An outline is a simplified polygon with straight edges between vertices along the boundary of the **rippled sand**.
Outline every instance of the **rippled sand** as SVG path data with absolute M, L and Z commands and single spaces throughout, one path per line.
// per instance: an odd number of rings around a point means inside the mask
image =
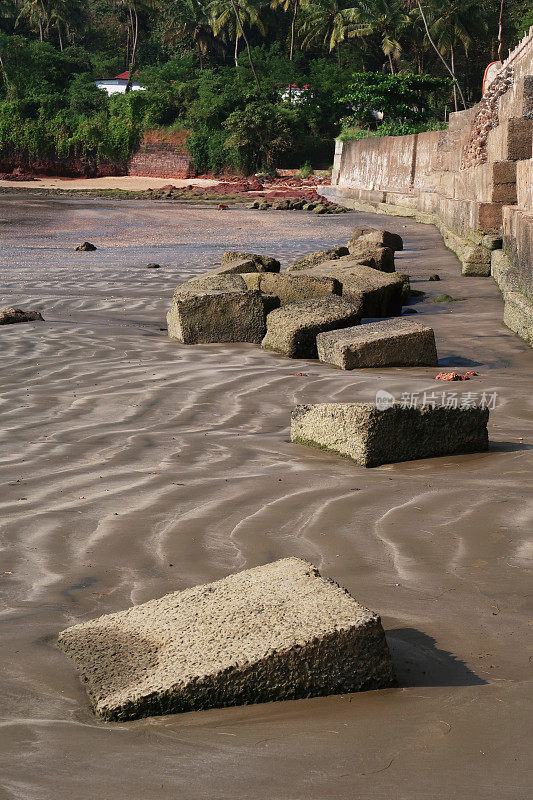
M 121 202 L 32 199 L 21 194 L 0 197 L 0 304 L 42 309 L 46 323 L 1 327 L 0 586 L 3 594 L 1 772 L 0 797 L 28 800 L 183 798 L 187 800 L 418 800 L 460 798 L 526 799 L 531 782 L 528 762 L 532 683 L 529 658 L 531 573 L 533 352 L 502 325 L 502 301 L 491 280 L 461 277 L 458 263 L 431 226 L 357 213 L 322 218 L 296 212 L 261 212 Z M 72 663 L 55 647 L 55 636 L 65 626 L 290 554 L 307 558 L 382 616 L 400 681 L 400 689 L 153 718 L 126 724 L 103 724 L 94 717 Z M 173 289 L 180 280 L 215 265 L 228 247 L 281 255 L 285 265 L 306 252 L 343 243 L 358 222 L 382 225 L 404 236 L 406 248 L 396 262 L 430 298 L 415 305 L 420 317 L 434 325 L 442 365 L 475 370 L 480 376 L 465 384 L 436 384 L 432 368 L 340 372 L 312 361 L 289 361 L 250 345 L 181 346 L 161 331 Z M 288 442 L 290 409 L 298 402 L 373 400 L 378 387 L 394 393 L 433 391 L 498 392 L 498 404 L 490 418 L 490 452 L 412 462 L 370 469 Z M 465 300 L 451 305 L 428 302 L 443 291 Z M 94 253 L 73 253 L 74 246 L 87 238 L 100 248 Z M 143 268 L 151 260 L 163 265 L 158 272 Z M 441 283 L 424 280 L 438 270 Z

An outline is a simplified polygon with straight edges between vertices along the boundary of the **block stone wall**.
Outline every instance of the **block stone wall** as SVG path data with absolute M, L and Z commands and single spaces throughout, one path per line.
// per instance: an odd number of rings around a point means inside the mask
M 374 208 L 384 213 L 406 214 L 438 225 L 448 245 L 456 251 L 467 275 L 493 275 L 500 285 L 506 304 L 514 304 L 517 313 L 503 315 L 506 323 L 533 345 L 533 27 L 528 34 L 509 56 L 479 104 L 468 110 L 451 114 L 447 130 L 396 137 L 375 137 L 349 142 L 337 140 L 331 186 L 322 188 L 323 194 L 351 207 Z M 503 239 L 504 270 L 501 253 L 493 257 L 494 240 Z M 492 260 L 499 262 L 492 268 Z

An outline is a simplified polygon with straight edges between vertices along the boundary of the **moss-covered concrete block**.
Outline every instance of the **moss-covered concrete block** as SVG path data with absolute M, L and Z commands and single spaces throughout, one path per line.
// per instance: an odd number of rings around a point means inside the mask
M 361 368 L 370 368 L 400 366 L 436 366 L 438 362 L 434 333 L 432 328 L 411 320 L 399 317 L 374 323 L 368 323 L 349 328 L 322 333 L 317 336 L 317 347 L 319 360 L 346 370 Z
M 488 449 L 488 435 L 487 426 L 489 411 L 478 407 L 470 408 L 450 408 L 428 405 L 417 408 L 403 408 L 398 404 L 382 410 L 372 403 L 325 403 L 313 405 L 299 405 L 293 410 L 291 420 L 291 441 L 315 447 L 353 459 L 357 464 L 367 467 L 373 467 L 388 463 L 446 455 L 483 451 Z
M 360 306 L 349 303 L 339 297 L 331 296 L 326 298 L 306 301 L 287 305 L 270 313 L 267 318 L 267 331 L 262 343 L 263 348 L 272 350 L 291 358 L 317 358 L 316 336 L 321 332 L 354 325 L 360 322 Z
M 173 303 L 167 315 L 168 336 L 186 344 L 241 342 L 260 343 L 264 336 L 266 328 L 266 316 L 265 305 L 259 292 L 241 291 L 199 291 L 195 293 L 185 292 L 174 296 Z
M 309 269 L 321 263 L 336 259 L 349 254 L 349 251 L 347 247 L 341 246 L 342 247 L 332 248 L 325 250 L 315 251 L 299 259 L 287 268 L 287 273 L 304 269 Z
M 358 604 L 345 589 L 321 577 L 317 569 L 301 559 L 287 558 L 233 575 L 210 584 L 168 594 L 132 608 L 68 628 L 59 634 L 59 645 L 77 664 L 96 713 L 108 721 L 122 721 L 162 714 L 389 687 L 395 684 L 393 667 L 379 616 Z
M 267 273 L 250 273 L 243 276 L 248 289 L 252 289 L 277 296 L 282 306 L 292 303 L 333 295 L 341 295 L 342 287 L 339 281 L 334 278 L 321 276 L 295 275 Z
M 235 262 L 246 261 L 253 261 L 257 269 L 249 271 L 264 272 L 271 272 L 276 273 L 280 271 L 280 262 L 273 257 L 264 255 L 237 251 L 226 251 L 223 255 L 221 264 L 222 268 L 226 268 Z

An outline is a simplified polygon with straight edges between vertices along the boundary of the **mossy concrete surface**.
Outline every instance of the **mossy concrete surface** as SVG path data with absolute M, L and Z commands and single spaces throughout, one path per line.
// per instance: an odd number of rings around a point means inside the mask
M 401 317 L 374 323 L 368 323 L 345 329 L 322 333 L 317 336 L 317 346 L 319 360 L 347 370 L 358 368 L 368 368 L 402 366 L 436 366 L 438 362 L 434 333 L 431 327 Z
M 382 410 L 372 403 L 324 403 L 312 405 L 299 405 L 293 410 L 291 420 L 291 441 L 312 446 L 351 458 L 360 466 L 373 467 L 388 463 L 459 453 L 468 453 L 488 450 L 487 423 L 490 411 L 483 408 L 450 408 L 428 405 L 417 408 L 403 408 L 398 404 Z
M 358 604 L 348 592 L 333 582 L 322 578 L 316 568 L 299 558 L 286 558 L 232 575 L 216 582 L 173 593 L 131 608 L 68 628 L 59 634 L 59 645 L 76 662 L 97 714 L 107 720 L 121 721 L 154 715 L 390 687 L 395 683 L 393 667 L 379 616 Z
M 361 317 L 361 306 L 352 304 L 341 298 L 332 296 L 290 304 L 270 313 L 267 318 L 267 331 L 262 343 L 263 348 L 272 350 L 291 358 L 317 358 L 316 336 L 321 332 L 359 324 Z

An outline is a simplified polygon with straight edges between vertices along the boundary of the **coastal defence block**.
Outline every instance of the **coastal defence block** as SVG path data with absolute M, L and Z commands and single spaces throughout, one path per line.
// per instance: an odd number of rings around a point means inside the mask
M 262 343 L 263 348 L 275 351 L 290 358 L 317 358 L 316 336 L 321 332 L 359 324 L 361 316 L 360 304 L 354 305 L 339 297 L 331 296 L 318 299 L 289 304 L 270 313 L 267 318 L 267 331 Z
M 333 260 L 349 254 L 349 251 L 347 247 L 342 246 L 337 248 L 332 248 L 325 250 L 315 251 L 307 255 L 300 258 L 287 268 L 287 272 L 291 272 L 314 267 L 323 262 Z
M 403 250 L 403 240 L 401 236 L 393 233 L 386 230 L 370 228 L 366 226 L 357 226 L 354 231 L 348 243 L 349 248 L 358 244 L 369 246 L 385 247 L 397 251 Z
M 305 272 L 305 274 L 327 276 L 337 278 L 342 284 L 342 296 L 346 301 L 357 305 L 361 304 L 361 314 L 362 318 L 381 317 L 391 317 L 401 314 L 402 306 L 403 280 L 395 273 L 385 273 L 359 262 L 354 255 L 323 263 Z
M 489 410 L 480 408 L 453 408 L 425 406 L 417 408 L 403 408 L 397 404 L 381 411 L 373 403 L 324 403 L 312 405 L 299 405 L 293 410 L 291 420 L 291 441 L 348 457 L 363 467 L 375 467 L 383 464 L 446 455 L 484 451 L 488 449 L 488 435 L 487 426 Z
M 432 328 L 411 320 L 400 318 L 365 324 L 349 328 L 321 333 L 317 336 L 317 347 L 319 360 L 333 365 L 345 370 L 360 368 L 368 368 L 402 366 L 436 366 L 438 363 L 434 332 Z
M 248 273 L 243 276 L 248 290 L 258 290 L 264 293 L 271 294 L 279 298 L 281 306 L 292 303 L 334 295 L 342 295 L 342 284 L 334 278 L 296 274 L 292 275 L 287 274 L 263 273 Z
M 175 294 L 172 305 L 167 315 L 168 336 L 186 344 L 241 342 L 260 343 L 265 335 L 266 325 L 266 316 L 265 305 L 259 292 L 239 291 L 199 291 L 193 293 L 185 292 Z
M 366 264 L 374 269 L 384 272 L 391 273 L 395 271 L 394 252 L 393 248 L 376 246 L 375 244 L 365 242 L 365 238 L 362 237 L 353 243 L 349 243 L 349 252 L 351 257 L 362 261 Z
M 322 577 L 314 566 L 298 558 L 286 558 L 232 575 L 213 583 L 169 594 L 158 599 L 66 629 L 59 634 L 59 647 L 75 661 L 97 714 L 107 721 L 124 721 L 155 715 L 391 687 L 396 684 L 393 667 L 379 615 L 358 604 L 345 589 Z
M 280 262 L 276 259 L 272 257 L 258 254 L 236 251 L 227 251 L 223 254 L 221 264 L 222 268 L 227 268 L 235 262 L 248 261 L 252 261 L 255 265 L 255 269 L 250 271 L 259 272 L 266 272 L 279 273 L 280 269 Z

